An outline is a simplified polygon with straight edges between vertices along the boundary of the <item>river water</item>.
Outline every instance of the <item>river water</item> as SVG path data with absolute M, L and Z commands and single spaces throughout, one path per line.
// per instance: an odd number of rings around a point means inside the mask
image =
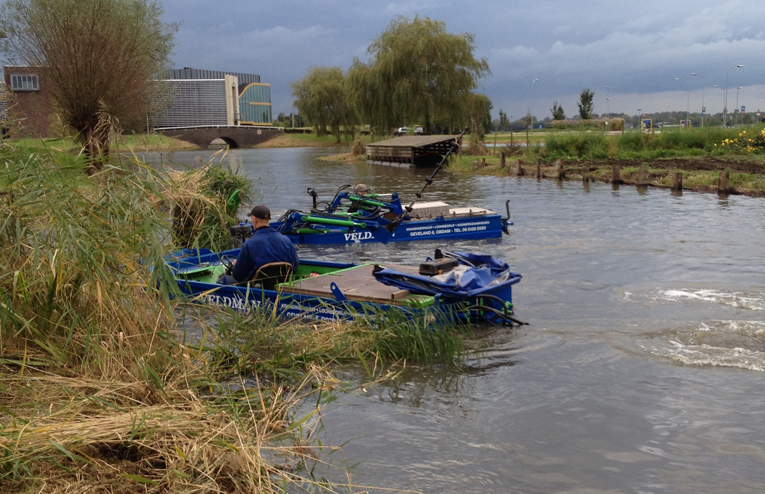
M 499 240 L 456 242 L 446 248 L 487 253 L 507 261 L 524 279 L 513 290 L 517 317 L 530 324 L 519 328 L 486 328 L 476 332 L 485 349 L 461 367 L 409 367 L 395 380 L 344 393 L 323 409 L 322 444 L 343 445 L 343 454 L 324 458 L 340 466 L 348 461 L 356 484 L 429 493 L 765 493 L 765 199 L 625 187 L 509 177 L 479 177 L 443 171 L 427 190 L 422 201 L 442 200 L 453 206 L 485 206 L 504 213 L 506 200 L 510 199 L 511 234 Z M 258 198 L 275 212 L 311 205 L 305 188 L 315 186 L 322 199 L 330 199 L 338 185 L 363 183 L 379 192 L 397 191 L 409 202 L 431 171 L 317 161 L 317 157 L 339 151 L 315 149 L 231 150 L 223 161 L 238 167 L 253 180 Z M 433 253 L 437 241 L 299 248 L 299 256 L 358 261 L 416 262 Z M 162 159 L 192 165 L 196 155 L 208 160 L 210 151 L 166 154 Z

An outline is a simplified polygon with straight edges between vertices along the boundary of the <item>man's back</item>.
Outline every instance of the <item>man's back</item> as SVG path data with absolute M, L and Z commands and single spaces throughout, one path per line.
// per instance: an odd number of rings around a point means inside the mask
M 235 279 L 239 282 L 250 280 L 260 266 L 273 262 L 289 262 L 295 271 L 299 263 L 297 253 L 293 244 L 288 238 L 270 227 L 262 227 L 257 229 L 251 238 L 246 241 L 242 248 L 232 273 Z

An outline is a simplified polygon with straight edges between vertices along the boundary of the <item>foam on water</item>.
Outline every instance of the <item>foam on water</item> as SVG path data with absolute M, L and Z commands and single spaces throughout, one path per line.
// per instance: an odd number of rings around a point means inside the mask
M 761 293 L 754 293 L 732 292 L 709 289 L 692 290 L 688 289 L 672 289 L 660 291 L 656 298 L 673 301 L 695 301 L 710 302 L 734 307 L 760 311 L 765 309 L 765 295 Z
M 765 371 L 765 322 L 757 321 L 712 321 L 703 323 L 696 323 L 686 328 L 675 328 L 648 335 L 646 339 L 638 343 L 641 349 L 645 352 L 658 357 L 668 359 L 680 364 L 696 366 L 733 367 L 755 371 Z

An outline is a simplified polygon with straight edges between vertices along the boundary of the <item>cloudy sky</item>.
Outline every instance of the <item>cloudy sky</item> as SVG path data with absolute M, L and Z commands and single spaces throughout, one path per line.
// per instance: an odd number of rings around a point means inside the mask
M 560 103 L 569 117 L 577 113 L 578 95 L 585 86 L 595 92 L 595 113 L 680 110 L 701 111 L 702 98 L 709 114 L 723 111 L 726 82 L 729 113 L 738 105 L 750 111 L 760 108 L 765 112 L 765 0 L 546 0 L 524 1 L 479 0 L 422 0 L 391 3 L 367 0 L 297 0 L 255 1 L 163 0 L 166 21 L 180 23 L 173 58 L 176 68 L 187 67 L 254 73 L 271 86 L 273 114 L 294 112 L 289 84 L 303 77 L 311 66 L 349 68 L 355 56 L 367 61 L 367 47 L 397 15 L 412 18 L 416 14 L 445 22 L 449 33 L 474 33 L 477 57 L 487 58 L 492 74 L 481 80 L 479 90 L 493 101 L 495 118 L 499 108 L 518 119 L 530 107 L 536 117 L 549 116 L 553 100 Z

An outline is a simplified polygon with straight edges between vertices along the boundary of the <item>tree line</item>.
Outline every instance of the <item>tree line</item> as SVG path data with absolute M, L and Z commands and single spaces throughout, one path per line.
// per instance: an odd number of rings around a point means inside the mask
M 422 126 L 426 134 L 446 132 L 469 125 L 474 135 L 482 136 L 490 129 L 492 104 L 487 96 L 475 92 L 479 79 L 491 73 L 487 60 L 475 56 L 474 34 L 449 34 L 444 22 L 416 15 L 413 20 L 399 16 L 368 46 L 367 53 L 370 57 L 366 62 L 355 57 L 347 72 L 338 67 L 312 67 L 304 77 L 291 84 L 294 105 L 318 135 L 334 135 L 339 143 L 342 135 L 354 136 L 360 124 L 368 125 L 372 134 L 389 135 L 395 128 L 415 123 Z

